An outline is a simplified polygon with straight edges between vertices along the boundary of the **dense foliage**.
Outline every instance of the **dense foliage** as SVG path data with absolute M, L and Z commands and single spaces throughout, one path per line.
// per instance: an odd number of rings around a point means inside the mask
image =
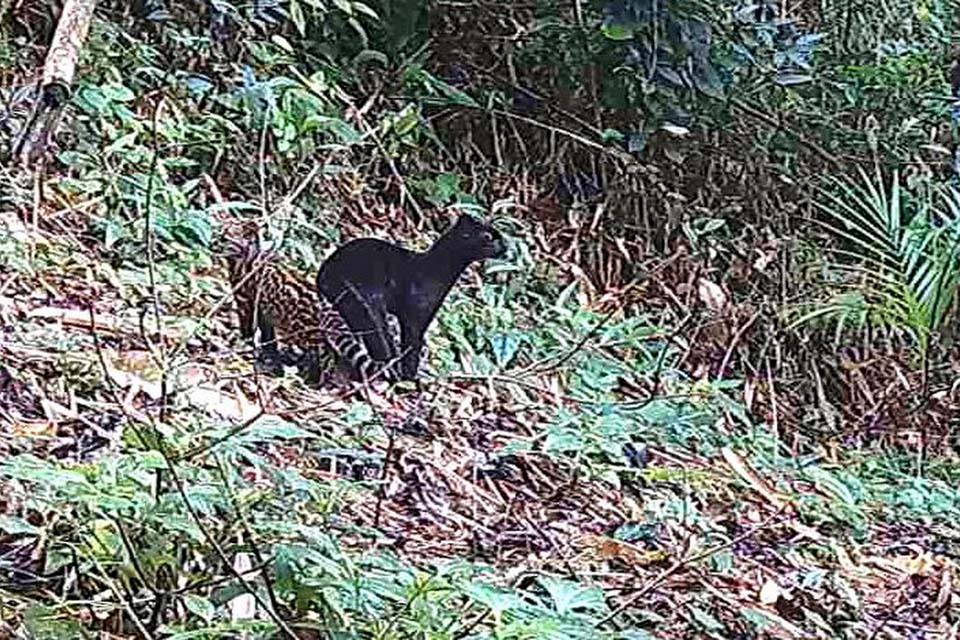
M 99 2 L 71 94 L 45 162 L 25 167 L 8 149 L 30 123 L 32 91 L 59 17 L 54 3 L 0 3 L 0 428 L 0 637 L 247 638 L 386 638 L 921 637 L 950 633 L 958 616 L 952 527 L 960 513 L 954 430 L 960 415 L 956 303 L 960 274 L 960 194 L 955 187 L 956 100 L 948 83 L 960 12 L 949 0 L 806 3 L 650 0 L 416 2 L 412 0 L 164 1 Z M 419 249 L 447 225 L 452 209 L 491 216 L 512 241 L 508 259 L 489 262 L 452 292 L 430 333 L 429 373 L 423 389 L 316 389 L 294 374 L 262 376 L 238 336 L 221 259 L 224 236 L 251 225 L 284 259 L 311 276 L 332 247 L 347 238 L 376 234 Z

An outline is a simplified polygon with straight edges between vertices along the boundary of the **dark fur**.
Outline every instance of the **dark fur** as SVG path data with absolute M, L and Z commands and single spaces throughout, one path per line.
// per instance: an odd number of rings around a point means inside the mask
M 388 367 L 381 367 L 373 361 L 362 340 L 354 335 L 332 304 L 320 301 L 309 281 L 283 268 L 272 253 L 260 251 L 254 243 L 231 242 L 226 255 L 230 281 L 233 287 L 242 337 L 251 340 L 259 327 L 263 354 L 268 361 L 275 362 L 278 357 L 277 342 L 298 346 L 306 351 L 310 378 L 317 378 L 321 350 L 330 349 L 357 375 L 364 380 L 379 375 L 388 380 L 396 379 L 396 372 Z
M 354 332 L 363 336 L 369 355 L 377 362 L 392 362 L 400 358 L 401 379 L 416 379 L 423 346 L 424 334 L 449 291 L 469 264 L 475 261 L 503 256 L 507 246 L 499 232 L 467 215 L 463 215 L 425 252 L 414 252 L 383 240 L 368 238 L 354 240 L 337 249 L 322 265 L 317 278 L 317 286 L 323 298 L 332 301 Z M 389 339 L 388 314 L 396 316 L 400 326 L 400 350 L 398 354 L 395 342 Z

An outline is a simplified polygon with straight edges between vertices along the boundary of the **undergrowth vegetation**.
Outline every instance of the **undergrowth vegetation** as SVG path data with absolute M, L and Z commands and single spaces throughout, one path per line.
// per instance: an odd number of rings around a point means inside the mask
M 960 204 L 951 157 L 956 117 L 947 80 L 960 13 L 950 2 L 887 2 L 875 13 L 843 1 L 807 4 L 613 0 L 561 3 L 305 0 L 250 2 L 98 2 L 69 100 L 41 162 L 26 163 L 12 151 L 30 125 L 34 85 L 59 15 L 41 2 L 0 6 L 0 464 L 0 638 L 498 638 L 946 638 L 955 633 L 958 484 L 954 430 L 960 419 L 956 303 L 960 274 Z M 446 299 L 428 334 L 429 356 L 421 385 L 307 384 L 294 366 L 268 375 L 239 334 L 223 260 L 225 237 L 247 228 L 311 282 L 325 256 L 348 239 L 371 235 L 424 250 L 460 211 L 488 218 L 509 240 L 508 254 L 471 269 Z

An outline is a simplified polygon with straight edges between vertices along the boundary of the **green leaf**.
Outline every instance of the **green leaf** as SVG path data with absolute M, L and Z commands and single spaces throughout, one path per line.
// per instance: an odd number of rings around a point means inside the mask
M 301 6 L 298 0 L 290 0 L 289 7 L 289 16 L 301 37 L 305 36 L 306 19 Z
M 361 2 L 353 2 L 353 7 L 358 13 L 362 13 L 375 20 L 380 20 L 380 16 L 376 11 L 366 4 Z
M 41 529 L 31 524 L 22 518 L 0 515 L 0 530 L 8 534 L 15 535 L 27 534 L 28 535 L 40 535 Z
M 121 84 L 112 83 L 112 84 L 103 85 L 101 88 L 104 97 L 113 102 L 129 102 L 136 99 L 136 94 L 129 88 Z
M 447 201 L 453 198 L 460 190 L 460 176 L 450 173 L 443 173 L 438 176 L 435 182 L 437 195 L 443 200 Z
M 488 608 L 493 612 L 495 617 L 500 617 L 505 612 L 509 610 L 521 610 L 526 604 L 517 596 L 500 588 L 480 583 L 471 583 L 466 589 L 467 595 L 476 602 Z
M 448 99 L 451 103 L 480 109 L 480 105 L 468 94 L 456 88 L 441 80 L 431 76 L 432 83 L 442 95 Z
M 578 288 L 579 284 L 575 279 L 562 290 L 555 303 L 554 307 L 557 311 L 567 306 L 570 298 L 574 296 Z
M 276 439 L 303 439 L 310 440 L 315 438 L 315 435 L 293 423 L 282 419 L 276 416 L 264 415 L 252 424 L 248 430 L 252 437 L 266 441 Z
M 272 42 L 285 52 L 289 54 L 294 54 L 295 50 L 289 41 L 280 34 L 275 34 L 270 37 Z
M 599 613 L 607 609 L 602 589 L 594 587 L 585 587 L 573 581 L 559 579 L 547 576 L 541 578 L 539 582 L 550 595 L 555 609 L 559 615 L 567 615 L 573 613 L 578 609 L 585 609 L 590 612 Z
M 583 447 L 583 442 L 579 432 L 571 428 L 553 425 L 547 428 L 547 434 L 544 440 L 544 451 L 548 453 L 564 453 L 580 451 Z
M 329 118 L 325 123 L 325 128 L 333 133 L 343 142 L 347 144 L 356 144 L 362 142 L 362 137 L 358 131 L 349 123 L 343 120 L 336 118 Z
M 694 64 L 693 79 L 698 89 L 705 94 L 710 97 L 720 100 L 724 99 L 723 85 L 719 75 L 713 65 L 707 61 Z
M 601 134 L 601 138 L 604 143 L 617 142 L 624 140 L 625 138 L 624 134 L 620 131 L 616 129 L 610 128 L 606 128 Z
M 719 632 L 723 630 L 724 628 L 723 624 L 712 615 L 703 609 L 693 605 L 687 605 L 687 607 L 696 622 L 702 627 L 710 631 Z
M 818 466 L 809 466 L 804 468 L 803 474 L 815 483 L 817 487 L 836 498 L 848 506 L 856 506 L 857 500 L 845 483 L 825 468 Z
M 353 402 L 349 407 L 343 418 L 346 425 L 353 426 L 370 422 L 373 418 L 374 414 L 372 409 L 369 404 L 357 402 Z
M 121 540 L 114 524 L 111 520 L 101 518 L 88 523 L 90 529 L 84 529 L 83 541 L 88 551 L 103 560 L 114 559 L 121 547 Z
M 212 621 L 216 615 L 216 609 L 209 599 L 192 594 L 185 594 L 183 601 L 187 610 L 196 615 L 208 623 Z
M 493 349 L 494 355 L 498 366 L 505 367 L 514 357 L 520 345 L 520 338 L 515 334 L 498 334 L 490 337 L 490 342 Z
M 419 123 L 419 114 L 413 109 L 407 106 L 396 118 L 393 122 L 392 128 L 396 135 L 402 136 L 414 130 Z
M 87 636 L 75 617 L 68 617 L 55 608 L 39 605 L 29 605 L 22 612 L 24 626 L 31 640 L 61 640 L 67 638 L 83 638 Z
M 79 107 L 85 111 L 93 113 L 104 113 L 109 105 L 109 101 L 103 92 L 99 87 L 90 86 L 82 88 L 77 94 L 76 101 Z
M 349 17 L 347 20 L 347 24 L 351 26 L 356 33 L 360 36 L 362 45 L 366 46 L 368 42 L 368 37 L 365 30 L 362 25 L 357 19 L 353 17 Z
M 740 612 L 743 617 L 754 626 L 759 633 L 769 629 L 776 629 L 778 626 L 773 617 L 767 612 L 759 608 L 749 607 L 744 607 Z
M 67 166 L 79 169 L 84 168 L 90 168 L 94 165 L 90 161 L 89 157 L 77 151 L 63 151 L 57 154 L 57 159 L 62 163 Z
M 137 457 L 140 464 L 146 469 L 152 470 L 161 469 L 165 469 L 167 465 L 163 456 L 159 451 L 153 450 L 139 453 Z
M 26 481 L 34 482 L 54 488 L 62 488 L 72 485 L 90 486 L 87 480 L 82 473 L 70 470 L 62 469 L 44 460 L 28 454 L 23 454 L 12 458 L 0 465 L 0 474 Z
M 608 39 L 616 41 L 623 41 L 631 39 L 634 37 L 635 30 L 633 25 L 617 23 L 606 23 L 601 26 L 601 33 Z
M 103 221 L 104 239 L 105 247 L 109 249 L 115 245 L 118 241 L 126 236 L 126 231 L 121 222 L 112 218 L 110 218 Z

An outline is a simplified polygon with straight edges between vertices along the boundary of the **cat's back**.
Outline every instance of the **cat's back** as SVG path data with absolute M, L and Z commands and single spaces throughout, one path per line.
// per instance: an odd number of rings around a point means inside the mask
M 376 238 L 360 238 L 348 242 L 335 250 L 323 263 L 318 274 L 318 283 L 322 285 L 342 281 L 346 278 L 355 281 L 364 281 L 377 280 L 381 277 L 405 268 L 414 253 L 393 243 Z
M 345 259 L 356 256 L 384 258 L 401 257 L 411 253 L 409 250 L 390 242 L 378 238 L 366 237 L 352 240 L 338 247 L 330 257 L 328 262 L 336 258 Z

